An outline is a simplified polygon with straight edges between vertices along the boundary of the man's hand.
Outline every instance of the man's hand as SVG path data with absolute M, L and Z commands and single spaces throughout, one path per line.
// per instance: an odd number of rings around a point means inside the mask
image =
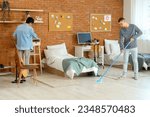
M 133 42 L 134 40 L 134 38 L 132 36 L 130 39 L 130 42 Z
M 134 35 L 130 36 L 130 42 L 133 42 L 134 40 L 133 36 Z
M 124 49 L 123 50 L 122 48 L 121 53 L 124 53 Z

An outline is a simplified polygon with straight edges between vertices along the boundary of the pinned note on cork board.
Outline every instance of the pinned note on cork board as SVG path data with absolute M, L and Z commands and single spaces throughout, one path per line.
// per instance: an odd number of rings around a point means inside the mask
M 49 13 L 49 31 L 72 31 L 73 27 L 73 14 L 71 13 Z
M 91 32 L 107 32 L 111 31 L 111 14 L 91 14 L 90 17 L 90 28 Z

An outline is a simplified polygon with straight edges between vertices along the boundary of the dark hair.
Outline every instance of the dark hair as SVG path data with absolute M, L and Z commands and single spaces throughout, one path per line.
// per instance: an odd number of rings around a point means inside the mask
M 121 16 L 118 20 L 118 23 L 126 19 L 122 17 Z
M 26 20 L 26 23 L 34 23 L 34 19 L 32 17 L 28 17 Z

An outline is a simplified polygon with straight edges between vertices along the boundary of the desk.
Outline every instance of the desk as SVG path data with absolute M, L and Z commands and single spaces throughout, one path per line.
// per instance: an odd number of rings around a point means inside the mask
M 104 65 L 104 46 L 94 45 L 92 50 L 92 45 L 87 45 L 89 46 L 75 46 L 75 56 L 78 57 L 85 57 L 84 54 L 84 52 L 92 52 L 94 49 L 94 58 L 95 62 L 99 63 L 97 64 L 102 64 L 103 67 Z
M 42 68 L 41 55 L 41 48 L 40 50 L 41 41 L 39 40 L 33 40 L 33 50 L 30 54 L 31 57 L 33 57 L 33 63 L 29 63 L 32 64 L 36 64 L 40 66 L 40 71 L 42 75 Z M 37 61 L 37 59 L 38 59 L 38 60 Z M 38 61 L 39 61 L 39 62 L 38 63 Z

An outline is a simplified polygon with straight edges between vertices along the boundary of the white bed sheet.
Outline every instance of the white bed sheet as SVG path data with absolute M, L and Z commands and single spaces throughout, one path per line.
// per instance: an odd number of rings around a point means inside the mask
M 64 59 L 71 58 L 77 58 L 70 54 L 67 55 L 63 56 L 55 56 L 53 60 L 53 62 L 50 62 L 52 61 L 47 58 L 46 61 L 47 65 L 51 67 L 61 71 L 64 72 L 63 69 L 62 63 Z M 98 72 L 98 68 L 95 67 L 89 68 L 88 69 L 84 67 L 82 71 L 82 73 L 90 72 L 93 71 L 95 75 L 96 76 Z M 74 75 L 75 75 L 75 71 L 71 68 L 68 68 L 67 73 L 66 71 L 66 75 L 70 78 L 73 79 Z
M 109 54 L 104 54 L 104 62 L 106 65 L 110 65 L 118 55 L 113 55 L 111 54 L 107 55 Z M 116 63 L 113 65 L 123 65 L 123 54 L 121 54 L 119 58 L 118 58 Z
M 49 59 L 45 60 L 47 61 L 47 65 L 58 70 L 62 71 L 63 73 L 63 69 L 62 62 L 63 60 L 69 58 L 75 58 L 75 57 L 69 54 L 68 55 L 60 56 L 54 56 L 56 57 L 52 60 L 55 62 L 51 62 L 51 60 Z

